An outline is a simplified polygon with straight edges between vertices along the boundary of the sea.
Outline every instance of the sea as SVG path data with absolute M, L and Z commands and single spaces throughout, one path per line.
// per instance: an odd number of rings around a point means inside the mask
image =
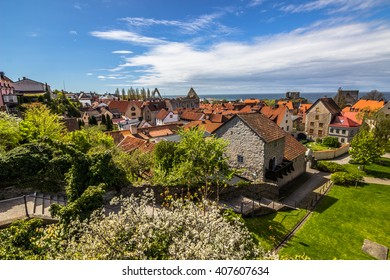
M 198 95 L 202 99 L 215 100 L 220 100 L 225 99 L 229 101 L 242 100 L 254 98 L 254 99 L 269 100 L 277 100 L 281 98 L 285 98 L 287 93 L 270 93 L 272 94 L 263 93 L 259 94 L 254 93 L 250 94 L 202 94 Z M 309 103 L 314 103 L 318 98 L 328 97 L 332 98 L 336 96 L 337 92 L 305 93 L 300 92 L 300 97 L 307 99 Z M 383 92 L 385 101 L 390 101 L 390 92 Z M 367 92 L 359 92 L 359 98 L 363 97 Z

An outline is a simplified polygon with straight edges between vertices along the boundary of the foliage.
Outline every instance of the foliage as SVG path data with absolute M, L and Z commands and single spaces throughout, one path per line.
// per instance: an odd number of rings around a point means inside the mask
M 390 152 L 390 118 L 386 116 L 383 112 L 375 112 L 372 116 L 372 120 L 371 124 L 373 125 L 373 132 L 377 141 L 378 141 L 380 146 L 387 152 Z
M 107 115 L 106 118 L 106 130 L 108 131 L 112 131 L 113 129 L 113 123 L 109 115 Z
M 204 137 L 204 131 L 196 127 L 186 130 L 180 130 L 179 134 L 181 138 L 180 142 L 176 144 L 163 144 L 155 150 L 155 180 L 163 184 L 197 186 L 202 186 L 202 190 L 204 197 L 208 197 L 208 189 L 211 184 L 215 184 L 220 185 L 233 174 L 229 167 L 225 152 L 228 143 L 222 139 L 218 139 L 214 136 Z M 168 150 L 168 154 L 166 156 L 163 152 Z M 172 148 L 171 152 L 167 149 Z
M 36 240 L 43 236 L 42 226 L 43 224 L 42 220 L 36 219 L 31 219 L 29 220 L 20 220 L 12 223 L 10 227 L 6 229 L 0 230 L 0 260 L 13 260 L 36 259 L 41 259 L 42 251 L 40 247 L 36 244 Z
M 45 143 L 28 143 L 13 149 L 2 156 L 0 156 L 0 181 L 7 184 L 16 180 L 21 181 L 31 182 L 38 179 L 41 182 L 46 181 L 51 184 L 60 183 L 61 186 L 64 179 L 64 175 L 71 166 L 71 158 L 55 148 Z
M 113 160 L 123 169 L 126 174 L 128 181 L 134 184 L 138 182 L 142 182 L 147 181 L 151 179 L 151 175 L 153 164 L 153 154 L 148 152 L 143 152 L 138 149 L 130 153 L 120 152 L 118 154 Z M 163 141 L 159 143 L 169 143 L 164 141 Z
M 329 137 L 325 137 L 322 141 L 322 145 L 327 146 L 327 147 L 338 148 L 340 145 L 339 141 L 338 143 L 338 139 L 337 137 L 327 136 Z
M 316 164 L 316 168 L 321 171 L 326 172 L 332 173 L 337 172 L 345 171 L 345 169 L 342 165 L 335 162 L 325 161 L 318 161 Z
M 82 193 L 80 197 L 70 202 L 66 205 L 52 204 L 50 208 L 50 212 L 53 217 L 58 217 L 62 223 L 69 224 L 72 220 L 79 219 L 84 219 L 88 218 L 91 213 L 97 209 L 101 208 L 103 205 L 103 196 L 105 192 L 105 184 L 101 184 L 97 186 L 90 186 Z
M 331 180 L 336 184 L 346 186 L 354 185 L 358 182 L 360 182 L 363 180 L 363 176 L 357 173 L 341 172 L 336 172 L 331 175 Z
M 105 150 L 114 147 L 114 142 L 113 138 L 108 135 L 104 133 L 96 126 L 88 126 L 79 130 L 68 133 L 66 139 L 70 143 L 74 144 L 77 149 L 85 153 L 89 152 L 90 150 L 94 148 L 100 147 Z
M 64 246 L 62 250 L 47 248 L 48 258 L 61 259 L 96 259 L 109 260 L 132 259 L 136 260 L 147 259 L 171 259 L 175 260 L 182 259 L 201 260 L 224 259 L 251 259 L 262 256 L 252 241 L 249 233 L 239 220 L 233 218 L 229 221 L 222 216 L 218 207 L 213 204 L 209 204 L 206 213 L 190 202 L 174 201 L 169 209 L 163 208 L 154 211 L 153 216 L 148 209 L 154 203 L 149 194 L 140 198 L 133 197 L 127 198 L 116 198 L 111 203 L 121 205 L 121 210 L 106 216 L 103 211 L 94 212 L 88 221 L 75 220 L 70 226 L 70 234 L 63 241 Z
M 65 115 L 69 117 L 81 117 L 81 115 L 79 109 L 80 103 L 73 102 L 69 100 L 63 92 L 56 90 L 54 92 L 57 96 L 57 98 L 48 100 L 47 105 L 51 110 L 53 112 L 56 114 L 61 115 Z
M 52 113 L 45 105 L 41 104 L 33 104 L 28 106 L 24 116 L 24 120 L 20 124 L 20 128 L 22 135 L 25 140 L 30 141 L 41 140 L 45 138 L 49 138 L 53 140 L 60 140 L 65 132 L 65 126 L 61 121 L 59 116 Z
M 21 121 L 21 119 L 14 116 L 8 114 L 4 112 L 0 112 L 0 150 L 7 151 L 11 149 L 16 147 L 22 139 L 21 135 L 20 134 L 19 125 Z
M 372 163 L 382 155 L 385 151 L 383 147 L 380 142 L 375 136 L 374 132 L 367 129 L 361 129 L 357 135 L 352 139 L 351 144 L 351 148 L 349 152 L 354 162 L 363 166 L 363 171 L 365 168 L 365 166 Z

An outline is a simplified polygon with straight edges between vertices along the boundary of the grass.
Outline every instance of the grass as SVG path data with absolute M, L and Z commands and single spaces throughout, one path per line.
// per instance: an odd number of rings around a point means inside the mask
M 346 168 L 347 172 L 353 172 L 358 173 L 363 176 L 381 178 L 385 178 L 390 179 L 390 159 L 388 158 L 381 158 L 376 161 L 376 162 L 369 165 L 365 166 L 365 170 L 364 172 L 361 168 L 360 171 L 358 168 L 359 164 L 345 164 L 344 167 Z
M 289 233 L 294 226 L 301 220 L 306 213 L 306 210 L 301 209 L 299 210 L 291 210 L 281 211 L 264 216 L 251 218 L 245 218 L 245 223 L 249 230 L 253 234 L 255 241 L 267 251 L 271 250 L 282 240 L 285 235 Z
M 336 149 L 337 148 L 333 148 L 326 146 L 322 145 L 322 144 L 314 142 L 310 142 L 306 144 L 305 145 L 305 146 L 313 151 L 317 151 L 332 150 Z
M 335 185 L 326 197 L 324 197 L 310 218 L 296 234 L 280 252 L 280 256 L 286 256 L 305 255 L 314 260 L 330 260 L 334 259 L 351 260 L 364 260 L 375 259 L 361 250 L 364 239 L 368 239 L 390 248 L 390 185 L 365 184 L 361 187 L 356 188 L 352 187 L 348 188 Z

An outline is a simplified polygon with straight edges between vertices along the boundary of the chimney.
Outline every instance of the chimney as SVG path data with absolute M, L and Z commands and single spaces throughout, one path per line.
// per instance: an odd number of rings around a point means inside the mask
M 3 79 L 5 74 L 5 73 L 1 71 L 0 74 L 0 78 Z
M 23 80 L 26 80 L 26 77 L 23 77 Z
M 130 131 L 132 135 L 133 133 L 133 135 L 138 133 L 137 129 L 137 125 L 133 124 L 131 125 L 130 126 Z

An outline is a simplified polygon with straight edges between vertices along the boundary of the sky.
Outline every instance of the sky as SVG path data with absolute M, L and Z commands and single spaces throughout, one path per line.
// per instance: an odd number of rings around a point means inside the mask
M 241 0 L 88 0 L 84 1 L 60 0 L 0 0 L 2 13 L 1 18 L 0 69 L 12 80 L 25 77 L 51 85 L 52 89 L 72 91 L 94 91 L 98 93 L 114 92 L 116 88 L 158 88 L 163 95 L 185 95 L 192 86 L 198 94 L 281 93 L 288 91 L 313 92 L 336 92 L 338 88 L 348 89 L 390 91 L 390 0 L 309 0 L 303 1 Z

